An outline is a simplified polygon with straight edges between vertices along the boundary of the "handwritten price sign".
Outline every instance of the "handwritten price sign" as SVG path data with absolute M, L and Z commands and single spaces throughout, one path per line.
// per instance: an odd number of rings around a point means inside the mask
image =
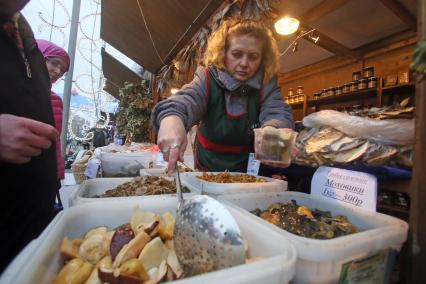
M 329 167 L 320 167 L 315 173 L 311 185 L 311 195 L 317 195 L 332 199 L 336 202 L 348 204 L 356 207 L 360 207 L 370 211 L 376 212 L 377 194 L 377 179 L 372 175 L 360 172 L 352 171 Z

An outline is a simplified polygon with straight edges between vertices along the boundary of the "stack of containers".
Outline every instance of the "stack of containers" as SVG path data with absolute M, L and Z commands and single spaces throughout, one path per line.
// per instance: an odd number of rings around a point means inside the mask
M 177 198 L 170 197 L 160 198 L 93 203 L 89 203 L 70 208 L 58 214 L 53 221 L 40 236 L 32 247 L 22 252 L 2 276 L 0 283 L 15 283 L 19 284 L 36 283 L 51 283 L 62 267 L 65 260 L 59 250 L 61 242 L 65 237 L 72 239 L 81 237 L 90 229 L 101 226 L 108 226 L 109 230 L 128 222 L 135 210 L 149 211 L 160 214 L 167 212 L 175 214 L 177 206 Z M 263 257 L 255 262 L 200 275 L 177 281 L 179 283 L 270 283 L 289 283 L 294 276 L 296 255 L 293 245 L 279 234 L 264 224 L 257 222 L 249 215 L 233 208 L 227 207 L 237 222 L 243 237 L 249 244 L 249 257 Z
M 320 197 L 297 192 L 283 192 L 281 193 L 262 193 L 222 195 L 218 199 L 228 205 L 232 205 L 240 210 L 255 217 L 258 223 L 267 225 L 276 232 L 292 242 L 297 252 L 296 271 L 294 283 L 338 283 L 342 269 L 342 265 L 354 260 L 359 260 L 388 249 L 399 251 L 407 238 L 408 224 L 402 220 L 383 214 L 366 211 L 362 209 L 335 203 Z M 310 239 L 290 233 L 248 212 L 258 208 L 265 211 L 272 203 L 290 203 L 294 199 L 298 205 L 331 212 L 332 216 L 345 215 L 351 223 L 360 228 L 360 232 L 327 240 Z M 385 269 L 384 273 L 389 276 L 391 274 L 389 270 L 393 268 L 393 264 L 388 264 L 375 269 Z M 372 283 L 377 283 L 368 279 Z M 384 283 L 389 283 L 385 279 Z

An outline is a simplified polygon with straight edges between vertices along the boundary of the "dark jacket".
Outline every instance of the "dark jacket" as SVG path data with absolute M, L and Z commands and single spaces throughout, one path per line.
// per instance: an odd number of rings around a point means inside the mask
M 3 235 L 0 242 L 0 273 L 13 258 L 28 242 L 37 237 L 48 224 L 52 217 L 57 178 L 55 144 L 50 148 L 42 152 L 40 156 L 34 157 L 27 164 L 18 164 L 0 163 L 1 196 L 0 201 L 0 231 Z M 54 121 L 50 99 L 50 90 L 51 86 L 45 61 L 36 44 L 28 23 L 21 16 L 20 23 L 20 29 L 32 73 L 32 78 L 28 78 L 24 62 L 15 44 L 1 28 L 0 31 L 0 114 L 5 113 L 28 118 L 54 125 Z

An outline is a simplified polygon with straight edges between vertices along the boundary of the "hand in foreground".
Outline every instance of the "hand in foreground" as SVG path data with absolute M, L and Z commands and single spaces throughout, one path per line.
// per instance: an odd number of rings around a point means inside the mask
M 168 163 L 168 174 L 171 175 L 174 173 L 177 161 L 183 161 L 183 155 L 187 145 L 187 140 L 186 131 L 183 123 L 180 117 L 171 115 L 166 117 L 161 120 L 160 128 L 158 134 L 158 145 L 160 149 L 164 156 L 164 158 Z
M 28 163 L 32 158 L 41 154 L 42 150 L 47 149 L 57 140 L 59 135 L 57 131 L 53 126 L 34 120 L 8 114 L 0 114 L 0 162 L 6 162 L 18 164 Z

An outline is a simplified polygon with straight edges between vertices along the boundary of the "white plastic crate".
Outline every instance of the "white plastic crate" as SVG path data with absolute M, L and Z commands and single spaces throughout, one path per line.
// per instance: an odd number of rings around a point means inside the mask
M 93 196 L 104 194 L 107 190 L 112 189 L 124 183 L 132 180 L 134 178 L 97 178 L 95 179 L 90 179 L 83 182 L 75 192 L 70 196 L 69 201 L 69 207 L 85 203 L 92 202 L 96 202 L 115 201 L 125 199 L 134 199 L 139 200 L 142 198 L 149 198 L 154 197 L 159 195 L 138 196 L 120 197 L 113 197 L 97 198 Z M 192 193 L 186 193 L 183 195 L 190 195 L 197 194 L 200 192 L 193 187 L 185 185 L 187 184 L 182 181 L 182 185 L 187 187 Z M 174 193 L 172 196 L 176 196 Z
M 139 175 L 139 170 L 145 168 L 149 168 L 149 163 L 153 161 L 155 153 L 147 152 L 116 153 L 101 152 L 99 156 L 101 163 L 101 167 L 102 173 L 104 177 L 124 177 L 135 176 Z
M 175 213 L 178 200 L 169 196 L 152 199 L 133 200 L 99 203 L 90 203 L 67 209 L 57 215 L 55 219 L 41 235 L 37 241 L 37 245 L 32 252 L 32 257 L 25 260 L 25 269 L 13 267 L 9 267 L 6 274 L 2 276 L 0 282 L 21 284 L 34 283 L 52 283 L 54 278 L 62 267 L 64 259 L 59 250 L 60 243 L 64 237 L 75 238 L 80 237 L 91 228 L 107 225 L 110 229 L 129 221 L 131 216 L 135 209 L 144 210 L 160 213 L 168 212 Z M 273 230 L 248 215 L 233 208 L 228 208 L 240 227 L 243 237 L 249 244 L 249 256 L 261 256 L 265 258 L 254 263 L 242 265 L 173 282 L 174 283 L 224 283 L 228 284 L 245 283 L 288 283 L 294 275 L 296 255 L 295 250 L 291 243 Z M 13 263 L 23 263 L 18 261 Z
M 259 192 L 282 192 L 287 190 L 287 183 L 286 181 L 260 176 L 256 177 L 267 179 L 267 182 L 250 183 L 218 183 L 205 181 L 196 177 L 202 175 L 202 172 L 187 172 L 181 174 L 181 178 L 182 182 L 183 182 L 199 191 L 203 194 L 209 195 L 213 197 L 226 194 L 248 193 Z M 231 172 L 230 175 L 240 175 L 243 173 L 235 172 Z M 210 172 L 214 174 L 218 174 L 221 172 Z
M 340 205 L 320 197 L 297 192 L 284 192 L 282 193 L 261 193 L 228 195 L 220 196 L 219 200 L 238 207 L 245 212 L 254 216 L 259 222 L 265 224 L 291 241 L 295 245 L 297 252 L 296 272 L 294 283 L 337 283 L 340 275 L 342 264 L 371 255 L 383 249 L 392 248 L 399 251 L 407 236 L 408 224 L 399 219 L 379 213 L 375 213 L 345 205 Z M 286 203 L 295 200 L 298 204 L 325 211 L 330 211 L 333 216 L 341 214 L 347 216 L 350 222 L 361 229 L 361 232 L 328 240 L 311 239 L 290 233 L 248 212 L 257 208 L 265 210 L 272 204 L 277 202 Z

